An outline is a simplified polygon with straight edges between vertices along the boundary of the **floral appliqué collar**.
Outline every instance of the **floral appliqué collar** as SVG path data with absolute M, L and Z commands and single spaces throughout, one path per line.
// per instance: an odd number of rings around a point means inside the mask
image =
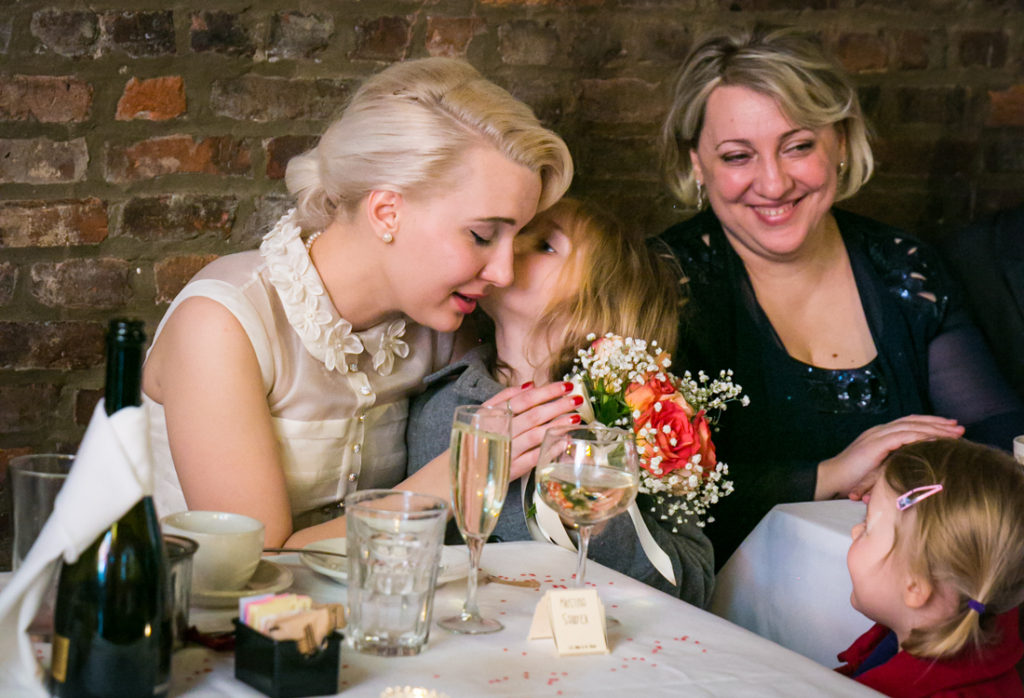
M 390 375 L 394 369 L 395 357 L 406 358 L 409 354 L 409 345 L 402 338 L 406 330 L 405 319 L 395 319 L 361 332 L 353 332 L 351 323 L 338 315 L 301 239 L 301 229 L 295 222 L 295 209 L 290 209 L 263 238 L 259 250 L 268 267 L 270 281 L 278 292 L 288 320 L 299 336 L 307 350 L 330 370 L 345 374 L 350 370 L 346 355 L 357 356 L 364 351 L 372 352 L 368 345 L 377 347 L 372 353 L 372 366 L 380 376 Z

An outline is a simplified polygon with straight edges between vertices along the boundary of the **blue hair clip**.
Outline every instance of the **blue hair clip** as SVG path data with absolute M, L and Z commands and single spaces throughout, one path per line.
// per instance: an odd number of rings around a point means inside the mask
M 943 484 L 933 484 L 914 488 L 897 497 L 897 504 L 898 510 L 903 511 L 921 501 L 943 490 Z

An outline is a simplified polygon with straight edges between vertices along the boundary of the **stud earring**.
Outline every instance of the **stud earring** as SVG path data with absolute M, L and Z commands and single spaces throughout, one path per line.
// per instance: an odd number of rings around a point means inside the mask
M 845 160 L 841 160 L 838 167 L 838 173 L 841 177 L 845 172 L 847 164 Z
M 385 244 L 389 244 L 393 242 L 393 237 L 391 233 L 387 232 L 385 232 L 382 236 L 382 240 Z

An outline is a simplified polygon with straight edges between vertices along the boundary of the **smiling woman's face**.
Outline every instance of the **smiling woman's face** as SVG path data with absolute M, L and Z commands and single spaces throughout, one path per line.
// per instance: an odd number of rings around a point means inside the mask
M 845 147 L 835 127 L 803 128 L 791 122 L 783 113 L 774 99 L 745 87 L 727 85 L 716 88 L 708 98 L 703 125 L 696 149 L 690 152 L 696 178 L 706 189 L 710 204 L 733 245 L 745 256 L 744 251 L 770 260 L 784 260 L 797 253 L 811 236 L 822 230 L 836 194 L 839 163 L 843 160 Z

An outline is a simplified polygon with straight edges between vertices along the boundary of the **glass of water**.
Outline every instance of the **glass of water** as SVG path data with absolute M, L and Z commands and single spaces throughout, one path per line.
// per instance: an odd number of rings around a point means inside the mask
M 348 587 L 349 622 L 347 632 L 356 651 L 383 656 L 404 656 L 418 654 L 428 641 L 434 593 L 440 562 L 447 517 L 447 502 L 437 497 L 398 490 L 362 490 L 345 497 L 347 523 Z

